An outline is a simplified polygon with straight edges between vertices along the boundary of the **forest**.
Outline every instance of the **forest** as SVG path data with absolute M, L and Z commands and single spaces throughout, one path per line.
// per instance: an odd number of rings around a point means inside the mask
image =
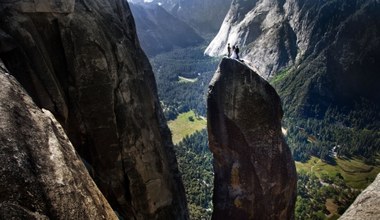
M 315 220 L 336 219 L 346 210 L 360 192 L 360 190 L 353 189 L 346 184 L 342 176 L 339 174 L 333 177 L 326 175 L 322 175 L 320 179 L 315 175 L 302 171 L 298 172 L 297 195 L 297 199 L 295 213 L 297 220 L 311 219 Z
M 205 56 L 203 54 L 204 47 L 189 47 L 191 48 L 180 49 L 176 49 L 170 52 L 158 55 L 150 59 L 156 78 L 158 86 L 158 92 L 165 115 L 168 121 L 176 118 L 178 114 L 192 110 L 198 115 L 206 116 L 206 104 L 205 102 L 208 85 L 218 65 L 219 59 Z
M 343 106 L 337 105 L 327 107 L 326 111 L 321 111 L 318 105 L 313 106 L 314 110 L 313 116 L 306 117 L 301 115 L 293 114 L 298 103 L 290 105 L 283 105 L 285 114 L 284 116 L 283 125 L 287 130 L 286 138 L 295 160 L 305 162 L 312 156 L 318 157 L 328 163 L 334 163 L 334 157 L 347 158 L 360 157 L 368 164 L 376 164 L 376 160 L 379 158 L 380 142 L 380 133 L 378 129 L 380 128 L 380 108 L 376 103 L 372 103 L 362 98 L 360 101 L 355 102 L 353 106 Z
M 211 202 L 213 186 L 213 179 L 212 156 L 208 148 L 207 131 L 204 129 L 184 138 L 178 145 L 175 145 L 175 151 L 185 187 L 191 219 L 211 219 L 212 207 L 212 202 Z

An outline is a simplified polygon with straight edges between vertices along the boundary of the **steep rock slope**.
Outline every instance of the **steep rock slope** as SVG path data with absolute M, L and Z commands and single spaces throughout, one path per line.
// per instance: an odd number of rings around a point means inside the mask
M 380 5 L 377 0 L 354 1 L 334 0 L 330 1 L 312 0 L 301 1 L 297 0 L 264 0 L 252 1 L 234 0 L 219 32 L 206 50 L 209 55 L 222 55 L 226 53 L 226 43 L 238 44 L 242 49 L 243 59 L 255 66 L 263 77 L 270 78 L 281 70 L 285 70 L 282 83 L 278 87 L 286 104 L 292 103 L 298 106 L 297 112 L 306 115 L 310 114 L 316 103 L 323 110 L 333 103 L 349 105 L 363 98 L 376 103 L 380 102 L 380 94 L 372 92 L 378 88 L 379 76 L 376 64 L 380 59 Z
M 40 1 L 36 3 L 21 0 L 10 2 L 0 2 L 0 57 L 6 66 L 28 92 L 39 107 L 45 108 L 52 112 L 63 126 L 74 146 L 91 169 L 93 178 L 113 208 L 122 217 L 129 219 L 187 219 L 186 201 L 182 182 L 179 175 L 170 135 L 157 98 L 156 86 L 151 67 L 137 40 L 134 22 L 127 2 L 123 0 L 100 0 L 88 1 L 82 0 Z
M 378 175 L 374 182 L 369 186 L 358 196 L 354 202 L 339 219 L 344 220 L 355 220 L 359 219 L 374 220 L 380 219 L 380 208 L 379 210 L 380 204 L 380 175 Z
M 0 60 L 0 123 L 0 186 L 1 190 L 0 201 L 0 219 L 118 219 L 108 203 L 93 181 L 62 128 L 49 111 L 39 109 L 14 78 L 6 73 Z
M 279 97 L 273 88 L 266 81 L 245 65 L 235 60 L 224 58 L 221 62 L 211 82 L 207 101 L 208 111 L 207 115 L 208 121 L 209 146 L 214 156 L 214 170 L 215 174 L 213 202 L 214 206 L 213 219 L 292 219 L 294 215 L 294 210 L 296 191 L 296 174 L 295 165 L 288 147 L 281 132 L 281 125 L 282 111 Z
M 226 48 L 227 43 L 234 45 L 239 45 L 242 50 L 243 57 L 250 62 L 256 67 L 263 77 L 267 77 L 281 68 L 290 64 L 294 61 L 297 54 L 296 35 L 287 21 L 284 6 L 286 1 L 276 0 L 258 0 L 252 1 L 234 0 L 228 13 L 217 35 L 206 49 L 205 53 L 212 56 L 219 56 L 227 53 Z
M 178 18 L 173 16 L 160 6 L 152 3 L 150 4 L 130 4 L 131 10 L 135 19 L 137 32 L 141 46 L 147 54 L 149 56 L 153 56 L 159 53 L 172 50 L 174 48 L 180 48 L 197 45 L 203 41 L 203 38 L 198 35 L 190 26 Z

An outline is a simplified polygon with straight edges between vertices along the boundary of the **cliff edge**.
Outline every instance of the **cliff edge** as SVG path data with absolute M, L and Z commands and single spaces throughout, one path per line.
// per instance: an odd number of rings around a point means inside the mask
M 296 196 L 296 174 L 295 165 L 288 147 L 281 132 L 281 119 L 283 114 L 279 97 L 273 88 L 268 83 L 252 70 L 242 63 L 236 60 L 224 58 L 221 62 L 209 86 L 209 92 L 207 100 L 208 111 L 207 115 L 208 123 L 209 146 L 214 156 L 214 170 L 215 174 L 213 202 L 214 206 L 213 219 L 293 219 Z

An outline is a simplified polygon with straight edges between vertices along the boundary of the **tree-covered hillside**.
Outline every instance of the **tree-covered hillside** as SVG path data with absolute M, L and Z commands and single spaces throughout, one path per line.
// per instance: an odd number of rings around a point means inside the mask
M 296 219 L 336 219 L 346 210 L 360 192 L 372 182 L 380 169 L 380 110 L 379 105 L 367 99 L 357 97 L 350 102 L 339 102 L 332 104 L 320 103 L 313 100 L 313 93 L 304 89 L 306 77 L 295 77 L 299 72 L 293 68 L 288 68 L 277 75 L 269 81 L 276 89 L 283 101 L 284 117 L 283 124 L 287 142 L 297 163 L 299 178 L 296 214 Z M 312 162 L 319 159 L 318 163 Z M 316 74 L 320 71 L 315 69 Z
M 212 203 L 213 179 L 212 156 L 208 148 L 207 131 L 204 129 L 184 138 L 179 144 L 175 145 L 175 149 L 180 170 L 185 187 L 190 215 L 193 220 L 211 219 L 212 207 Z
M 160 54 L 150 59 L 157 80 L 159 96 L 166 116 L 168 120 L 176 119 L 177 114 L 194 110 L 196 114 L 205 116 L 206 112 L 206 106 L 205 102 L 207 89 L 212 76 L 216 69 L 219 60 L 215 58 L 211 58 L 203 55 L 203 46 L 180 49 L 177 49 L 170 52 Z

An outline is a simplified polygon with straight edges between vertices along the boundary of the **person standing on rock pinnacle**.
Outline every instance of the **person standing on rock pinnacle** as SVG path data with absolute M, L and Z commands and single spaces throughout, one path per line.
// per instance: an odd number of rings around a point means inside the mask
M 228 43 L 227 49 L 228 53 L 228 57 L 232 56 L 231 55 L 231 50 L 230 43 Z
M 232 53 L 230 57 L 230 58 L 235 59 L 237 58 L 236 53 L 235 46 L 232 46 Z
M 236 59 L 240 60 L 239 59 L 239 48 L 237 44 L 235 47 L 235 50 L 234 50 L 236 54 Z

